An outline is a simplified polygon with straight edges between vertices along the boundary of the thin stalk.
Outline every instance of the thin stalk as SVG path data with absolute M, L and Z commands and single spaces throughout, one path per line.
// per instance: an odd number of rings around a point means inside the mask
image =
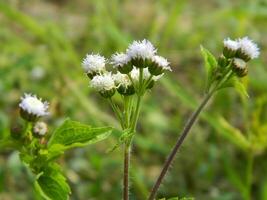
M 153 200 L 156 196 L 158 190 L 163 180 L 163 179 L 168 171 L 174 158 L 185 139 L 195 122 L 201 112 L 209 100 L 216 91 L 221 88 L 222 85 L 231 77 L 233 73 L 231 69 L 229 68 L 226 72 L 223 78 L 217 82 L 213 88 L 205 96 L 203 100 L 197 109 L 191 116 L 184 127 L 184 128 L 171 152 L 168 157 L 164 164 L 161 172 L 151 191 L 150 195 L 148 199 L 149 200 Z
M 129 176 L 130 160 L 130 154 L 131 156 L 130 151 L 131 151 L 130 148 L 130 143 L 132 142 L 128 142 L 126 141 L 124 145 L 124 168 L 123 185 L 123 200 L 129 200 Z
M 212 91 L 211 93 L 207 94 L 197 109 L 192 115 L 187 122 L 178 140 L 168 157 L 164 164 L 161 172 L 157 180 L 152 189 L 149 197 L 148 200 L 154 200 L 156 196 L 158 190 L 163 180 L 163 179 L 168 171 L 174 158 L 176 154 L 190 130 L 194 124 L 197 118 L 207 103 L 211 97 L 213 93 Z

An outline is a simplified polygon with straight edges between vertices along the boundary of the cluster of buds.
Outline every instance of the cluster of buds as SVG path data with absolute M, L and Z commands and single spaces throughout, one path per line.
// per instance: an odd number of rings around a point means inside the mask
M 116 91 L 120 94 L 125 96 L 129 96 L 137 93 L 141 94 L 144 90 L 140 91 L 141 85 L 146 89 L 151 89 L 156 81 L 163 75 L 166 70 L 171 71 L 168 61 L 164 58 L 160 56 L 156 55 L 157 51 L 150 41 L 143 39 L 145 40 L 139 41 L 135 41 L 131 44 L 130 44 L 125 53 L 117 53 L 113 54 L 109 60 L 98 54 L 91 54 L 86 56 L 82 63 L 83 68 L 88 77 L 91 79 L 91 87 L 98 91 L 102 96 L 106 98 L 110 98 L 114 95 Z M 107 64 L 112 65 L 113 71 L 107 71 Z
M 38 98 L 36 95 L 28 94 L 24 94 L 24 95 L 21 99 L 21 101 L 19 105 L 20 109 L 20 114 L 22 118 L 28 122 L 32 123 L 34 124 L 33 129 L 33 133 L 37 136 L 43 137 L 47 132 L 47 127 L 46 123 L 37 121 L 41 118 L 49 114 L 48 110 L 49 106 L 49 103 L 45 101 L 43 103 L 42 99 Z
M 224 41 L 223 55 L 219 56 L 218 63 L 220 67 L 224 68 L 230 64 L 232 69 L 238 77 L 243 77 L 247 75 L 248 71 L 247 63 L 252 59 L 257 58 L 260 54 L 258 46 L 251 40 L 247 37 L 243 37 L 245 38 L 240 38 L 236 40 L 226 39 Z

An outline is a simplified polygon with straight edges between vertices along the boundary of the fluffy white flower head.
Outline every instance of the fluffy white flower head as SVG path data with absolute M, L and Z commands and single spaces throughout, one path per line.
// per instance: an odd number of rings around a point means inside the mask
M 106 73 L 106 74 L 94 76 L 94 77 L 91 81 L 91 87 L 97 90 L 98 92 L 111 90 L 115 88 L 115 84 L 113 79 L 111 73 Z
M 237 42 L 238 41 L 232 40 L 229 38 L 225 39 L 224 38 L 223 44 L 224 42 L 224 48 L 225 46 L 228 50 L 229 49 L 233 51 L 236 51 L 239 47 L 239 43 Z
M 34 126 L 33 130 L 34 132 L 35 133 L 41 136 L 44 136 L 47 132 L 48 131 L 47 124 L 43 122 L 37 122 Z
M 123 74 L 119 72 L 116 72 L 118 73 L 112 75 L 114 81 L 117 86 L 123 85 L 121 86 L 127 86 L 131 85 L 131 82 L 129 78 L 126 74 Z
M 20 101 L 19 107 L 25 111 L 26 112 L 30 114 L 31 114 L 35 115 L 39 117 L 44 116 L 49 114 L 48 110 L 47 112 L 49 106 L 48 102 L 42 102 L 42 100 L 37 98 L 37 95 L 27 94 L 25 92 L 24 97 L 21 98 L 21 103 Z
M 130 57 L 127 54 L 123 53 L 115 53 L 117 54 L 113 54 L 111 57 L 111 62 L 109 62 L 113 65 L 115 66 L 113 67 L 120 67 L 126 64 L 130 61 Z
M 167 70 L 172 71 L 169 65 L 169 62 L 164 57 L 156 55 L 157 56 L 154 56 L 152 60 L 154 61 L 152 62 L 154 62 L 159 66 L 163 68 L 165 70 Z
M 127 50 L 127 55 L 131 58 L 135 58 L 150 59 L 154 56 L 157 50 L 155 48 L 150 41 L 149 41 L 145 39 L 141 41 L 135 41 L 131 44 L 129 46 Z
M 260 55 L 260 51 L 256 43 L 255 43 L 250 39 L 247 37 L 243 37 L 245 38 L 239 38 L 238 41 L 239 49 L 240 47 L 241 51 L 252 59 L 256 58 Z
M 87 54 L 83 61 L 82 62 L 82 66 L 86 74 L 87 73 L 91 73 L 95 72 L 97 73 L 105 70 L 105 65 L 106 59 L 98 54 Z

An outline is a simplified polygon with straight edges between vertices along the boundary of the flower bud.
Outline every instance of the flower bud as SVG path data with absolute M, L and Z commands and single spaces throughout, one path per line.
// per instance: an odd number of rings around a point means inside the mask
M 145 39 L 141 41 L 135 41 L 131 44 L 129 46 L 127 50 L 127 54 L 129 57 L 133 65 L 138 68 L 146 68 L 150 64 L 152 59 L 156 52 L 156 50 L 152 43 Z
M 228 39 L 225 39 L 223 43 L 224 43 L 223 54 L 226 58 L 233 58 L 236 54 L 236 52 L 239 46 L 237 41 L 231 40 L 230 38 L 226 38 Z
M 43 122 L 39 122 L 35 123 L 35 124 L 33 128 L 33 131 L 34 135 L 38 137 L 42 137 L 45 136 L 45 135 L 47 132 L 48 131 L 47 124 Z
M 232 63 L 232 67 L 233 71 L 238 75 L 236 76 L 242 77 L 247 75 L 248 71 L 247 65 L 245 61 L 241 59 L 238 58 L 234 58 Z
M 105 74 L 101 75 L 96 75 L 91 81 L 91 87 L 95 89 L 105 98 L 109 98 L 113 96 L 115 94 L 116 90 L 115 84 L 110 72 Z
M 128 74 L 133 68 L 132 64 L 131 63 L 130 58 L 127 54 L 121 53 L 116 53 L 111 56 L 111 62 L 109 63 L 113 64 L 114 68 L 117 68 L 120 73 L 124 74 Z
M 129 96 L 135 94 L 135 90 L 133 85 L 128 86 L 126 87 L 122 85 L 120 85 L 117 89 L 118 92 L 122 95 Z
M 20 109 L 20 113 L 21 117 L 27 121 L 33 122 L 37 120 L 41 117 L 49 114 L 47 110 L 48 110 L 49 105 L 48 102 L 42 102 L 40 98 L 39 100 L 36 95 L 26 94 L 23 95 L 25 96 L 21 98 L 21 101 L 19 105 Z
M 218 61 L 218 65 L 221 67 L 225 67 L 230 63 L 227 58 L 225 58 L 222 54 L 220 57 L 219 55 Z
M 259 49 L 256 43 L 255 43 L 247 37 L 242 38 L 238 39 L 239 49 L 237 51 L 237 57 L 242 59 L 247 62 L 250 60 L 258 57 L 260 53 Z
M 83 66 L 84 71 L 89 78 L 91 79 L 98 74 L 105 71 L 105 67 L 106 61 L 105 57 L 101 56 L 98 54 L 87 54 L 82 63 L 82 68 Z
M 114 81 L 117 88 L 117 91 L 121 94 L 127 96 L 134 94 L 135 92 L 134 85 L 133 87 L 132 83 L 127 75 L 123 74 L 119 72 L 118 71 L 115 75 L 114 73 L 112 77 Z
M 169 62 L 164 58 L 160 56 L 154 56 L 150 65 L 148 65 L 149 67 L 148 66 L 149 71 L 151 74 L 156 76 L 161 74 L 166 70 L 172 71 L 171 70 L 171 69 L 169 65 Z
M 112 89 L 103 91 L 99 91 L 100 95 L 105 98 L 110 98 L 115 94 L 116 90 L 115 88 Z

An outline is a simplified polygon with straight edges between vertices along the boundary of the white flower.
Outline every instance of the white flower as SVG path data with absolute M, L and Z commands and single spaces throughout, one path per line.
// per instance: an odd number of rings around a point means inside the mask
M 118 73 L 112 75 L 114 81 L 117 86 L 119 87 L 120 85 L 128 87 L 126 86 L 128 86 L 132 84 L 128 76 L 119 72 L 116 72 Z
M 127 55 L 131 58 L 135 58 L 150 59 L 154 56 L 157 50 L 155 48 L 150 41 L 149 41 L 145 39 L 141 41 L 135 41 L 131 44 L 129 46 L 127 50 Z
M 239 48 L 239 43 L 237 41 L 233 40 L 232 40 L 229 38 L 225 39 L 224 38 L 223 44 L 224 42 L 224 47 L 225 47 L 230 50 L 235 51 Z
M 139 78 L 140 72 L 138 68 L 134 67 L 130 74 L 130 75 L 132 78 L 134 82 L 138 82 L 139 80 Z M 143 78 L 144 80 L 148 80 L 149 79 L 151 75 L 148 69 L 149 68 L 144 68 L 143 71 Z M 156 81 L 162 77 L 163 75 L 162 73 L 161 75 L 155 76 L 152 77 L 152 80 Z
M 256 43 L 255 43 L 250 39 L 247 37 L 242 37 L 244 38 L 239 38 L 238 41 L 238 45 L 241 50 L 241 52 L 248 56 L 251 59 L 257 58 L 259 56 L 260 52 L 260 51 Z
M 49 114 L 48 110 L 47 112 L 49 106 L 48 102 L 42 102 L 42 100 L 37 98 L 37 95 L 27 94 L 25 92 L 24 97 L 21 98 L 21 102 L 20 102 L 19 106 L 21 109 L 29 114 L 31 114 L 39 117 L 44 116 Z
M 105 73 L 107 74 L 100 75 L 96 75 L 91 81 L 91 87 L 97 90 L 98 92 L 111 90 L 115 88 L 115 84 L 113 79 L 111 73 Z
M 169 62 L 164 57 L 156 55 L 155 57 L 154 55 L 152 59 L 153 61 L 154 62 L 159 66 L 163 68 L 161 69 L 172 71 L 169 65 Z
M 113 54 L 111 57 L 111 62 L 109 62 L 113 65 L 115 66 L 113 67 L 121 67 L 126 64 L 130 61 L 130 57 L 127 54 L 123 53 L 115 53 L 117 54 Z
M 47 124 L 43 122 L 37 122 L 34 126 L 33 131 L 34 133 L 40 135 L 40 136 L 44 136 L 47 132 L 48 128 L 47 129 Z
M 106 59 L 98 54 L 87 54 L 86 57 L 82 62 L 82 66 L 86 74 L 87 73 L 97 73 L 105 70 L 105 65 Z

